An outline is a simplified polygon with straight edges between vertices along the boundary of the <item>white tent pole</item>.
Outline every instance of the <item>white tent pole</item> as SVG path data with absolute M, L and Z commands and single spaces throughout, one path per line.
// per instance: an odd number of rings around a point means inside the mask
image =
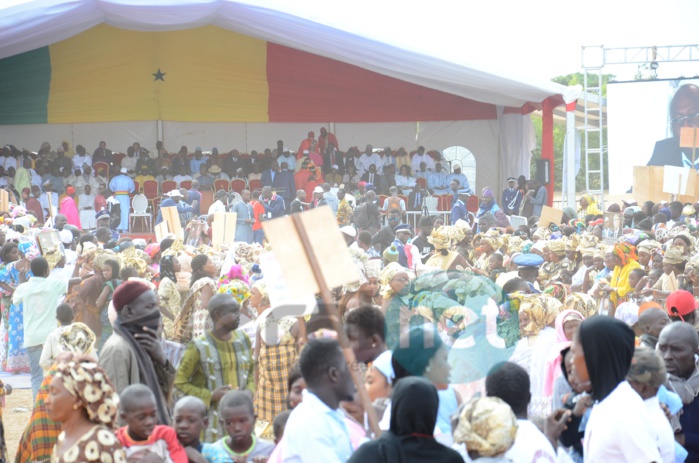
M 566 158 L 565 165 L 567 165 L 566 178 L 566 184 L 567 188 L 565 202 L 566 205 L 575 209 L 576 199 L 576 171 L 575 173 L 576 157 L 575 110 L 576 102 L 566 105 L 566 146 L 564 151 Z

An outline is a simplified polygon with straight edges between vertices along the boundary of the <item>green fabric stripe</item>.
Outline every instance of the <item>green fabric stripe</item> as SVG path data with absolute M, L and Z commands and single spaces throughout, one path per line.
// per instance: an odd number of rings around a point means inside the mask
M 0 124 L 24 124 L 47 123 L 47 108 L 51 77 L 51 64 L 49 46 L 6 58 L 0 60 Z

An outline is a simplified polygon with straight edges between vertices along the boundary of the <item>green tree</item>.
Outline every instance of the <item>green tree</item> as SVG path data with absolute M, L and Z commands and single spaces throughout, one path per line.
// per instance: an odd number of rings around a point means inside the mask
M 562 188 L 562 175 L 564 144 L 566 132 L 565 124 L 554 124 L 553 130 L 554 146 L 554 189 L 559 192 Z M 542 124 L 542 118 L 533 118 L 537 141 L 537 148 L 532 151 L 531 171 L 533 176 L 536 171 L 536 160 L 541 158 Z M 584 150 L 585 146 L 584 134 L 581 133 L 581 151 L 580 170 L 576 178 L 576 191 L 586 191 L 586 171 Z M 581 72 L 555 77 L 551 80 L 562 85 L 570 86 L 579 84 L 583 85 L 584 77 Z M 602 74 L 602 95 L 606 97 L 607 82 L 614 80 L 615 76 L 610 74 Z M 595 147 L 599 146 L 599 134 L 590 132 L 590 146 Z M 605 154 L 604 188 L 608 190 L 609 176 Z M 599 189 L 599 176 L 592 176 L 590 189 Z M 589 86 L 597 86 L 598 76 L 591 73 L 588 81 Z M 591 170 L 599 170 L 599 161 L 595 155 L 595 159 L 591 159 L 590 166 Z M 603 128 L 604 140 L 607 140 L 607 129 Z

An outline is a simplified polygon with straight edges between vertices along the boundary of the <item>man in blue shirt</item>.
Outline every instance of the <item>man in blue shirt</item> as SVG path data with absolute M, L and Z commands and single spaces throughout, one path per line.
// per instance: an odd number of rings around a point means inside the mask
M 162 211 L 162 207 L 169 207 L 176 206 L 180 217 L 180 222 L 184 228 L 194 212 L 194 205 L 198 206 L 196 199 L 193 205 L 191 206 L 182 201 L 182 195 L 179 190 L 175 189 L 165 194 L 166 198 L 161 202 L 155 224 L 157 225 L 163 222 Z
M 119 175 L 115 176 L 109 183 L 109 188 L 112 192 L 115 198 L 119 201 L 120 205 L 121 219 L 116 231 L 123 232 L 128 231 L 129 225 L 130 199 L 129 194 L 135 192 L 135 185 L 132 179 L 126 175 L 127 171 L 127 167 L 122 167 Z
M 284 200 L 281 196 L 272 193 L 271 187 L 267 186 L 262 188 L 261 197 L 261 201 L 269 218 L 275 218 L 284 216 L 286 212 L 286 208 Z
M 440 195 L 441 194 L 446 194 L 449 183 L 447 180 L 447 174 L 443 170 L 441 163 L 436 163 L 434 172 L 427 172 L 427 185 L 428 189 L 434 194 Z
M 355 390 L 348 366 L 337 341 L 327 338 L 310 340 L 301 352 L 300 369 L 308 387 L 303 393 L 303 400 L 292 412 L 287 422 L 282 440 L 282 460 L 286 463 L 345 463 L 354 451 L 343 412 L 339 408 L 340 401 L 352 401 Z
M 206 159 L 203 157 L 201 148 L 197 147 L 195 151 L 194 158 L 190 160 L 190 170 L 192 174 L 199 173 L 200 171 L 200 166 L 206 163 Z
M 200 184 L 198 180 L 193 180 L 191 185 L 191 189 L 186 193 L 186 198 L 185 203 L 191 206 L 194 210 L 194 215 L 199 216 L 200 214 L 200 206 L 202 197 L 200 191 L 199 193 Z
M 408 258 L 406 252 L 405 245 L 412 236 L 412 232 L 407 224 L 402 224 L 395 228 L 395 239 L 392 244 L 396 246 L 396 249 L 398 253 L 398 263 L 405 268 L 409 268 L 408 262 Z

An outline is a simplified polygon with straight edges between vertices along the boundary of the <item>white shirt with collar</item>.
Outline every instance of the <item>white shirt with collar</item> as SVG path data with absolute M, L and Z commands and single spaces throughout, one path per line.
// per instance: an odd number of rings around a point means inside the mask
M 344 413 L 340 409 L 332 410 L 314 394 L 308 390 L 303 390 L 303 401 L 292 412 L 287 422 L 283 439 L 282 462 L 287 463 L 344 463 L 349 459 L 354 450 L 351 444 L 349 431 L 345 423 Z
M 623 381 L 603 400 L 593 407 L 585 432 L 584 445 L 585 462 L 594 463 L 659 462 L 663 461 L 658 448 L 657 433 L 652 423 L 653 419 L 642 399 L 631 387 L 627 381 Z
M 675 460 L 675 442 L 674 433 L 671 425 L 660 407 L 661 406 L 657 395 L 643 401 L 652 417 L 650 423 L 657 433 L 657 445 L 661 455 L 663 463 L 673 463 Z

